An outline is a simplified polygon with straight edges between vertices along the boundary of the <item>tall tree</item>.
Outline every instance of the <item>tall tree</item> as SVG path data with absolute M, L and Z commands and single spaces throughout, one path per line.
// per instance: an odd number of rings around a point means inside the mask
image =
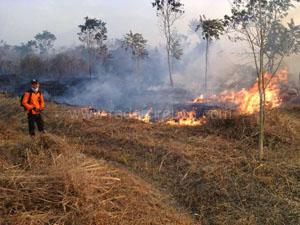
M 205 60 L 205 64 L 204 85 L 204 93 L 206 96 L 208 89 L 207 91 L 208 85 L 208 71 L 209 53 L 210 45 L 214 39 L 215 40 L 216 40 L 220 38 L 224 31 L 224 23 L 222 20 L 218 19 L 208 19 L 203 15 L 202 17 L 201 15 L 198 24 L 195 29 L 196 32 L 201 31 L 202 35 L 202 39 L 206 41 Z
M 42 55 L 45 55 L 49 53 L 50 49 L 52 49 L 54 45 L 55 39 L 56 41 L 56 36 L 50 32 L 45 30 L 41 33 L 39 33 L 33 38 L 35 38 L 36 44 L 40 51 L 41 56 Z M 34 44 L 33 41 L 31 44 Z M 27 43 L 30 44 L 29 42 Z
M 168 68 L 170 81 L 170 85 L 174 88 L 174 83 L 172 73 L 172 59 L 174 58 L 179 59 L 182 54 L 182 50 L 180 46 L 180 43 L 175 31 L 175 23 L 184 13 L 183 9 L 183 5 L 180 0 L 155 0 L 151 5 L 156 8 L 157 14 L 160 20 L 160 24 L 166 43 L 166 48 Z
M 239 40 L 246 41 L 250 49 L 256 70 L 258 82 L 258 86 L 260 102 L 259 121 L 259 158 L 264 160 L 264 135 L 265 113 L 265 99 L 266 89 L 282 64 L 284 58 L 293 54 L 299 53 L 300 49 L 300 26 L 296 26 L 292 19 L 288 24 L 284 23 L 290 9 L 294 6 L 294 2 L 299 2 L 299 0 L 234 0 L 232 4 L 231 15 L 225 15 L 225 24 L 237 33 L 234 40 Z M 272 77 L 266 77 L 267 73 L 271 73 Z
M 131 31 L 125 35 L 122 41 L 122 47 L 125 48 L 126 51 L 130 51 L 131 55 L 135 65 L 134 70 L 137 75 L 139 74 L 140 60 L 141 60 L 145 59 L 148 55 L 148 53 L 146 49 L 146 46 L 147 40 L 145 40 L 142 34 L 138 33 L 134 33 Z
M 100 50 L 101 54 L 106 54 L 106 46 L 105 42 L 107 39 L 107 32 L 106 23 L 100 19 L 85 17 L 85 23 L 81 25 L 79 25 L 80 31 L 78 34 L 79 38 L 80 41 L 83 42 L 88 52 L 88 57 L 89 71 L 90 79 L 92 79 L 92 72 L 93 62 L 95 58 L 95 54 L 97 49 Z

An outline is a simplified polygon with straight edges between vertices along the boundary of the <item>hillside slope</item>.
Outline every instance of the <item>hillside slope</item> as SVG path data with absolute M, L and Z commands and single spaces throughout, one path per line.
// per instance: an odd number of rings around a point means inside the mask
M 0 188 L 7 191 L 0 194 L 0 198 L 7 201 L 2 207 L 10 210 L 4 210 L 0 218 L 6 218 L 5 224 L 17 224 L 12 222 L 26 215 L 30 218 L 32 212 L 37 218 L 45 216 L 45 212 L 60 209 L 62 225 L 64 221 L 83 221 L 87 221 L 86 217 L 90 218 L 91 224 L 126 224 L 210 224 L 299 224 L 300 208 L 299 202 L 300 185 L 300 106 L 293 106 L 269 112 L 266 130 L 267 146 L 267 160 L 262 165 L 257 159 L 256 145 L 257 133 L 255 116 L 230 118 L 225 120 L 214 120 L 201 127 L 173 127 L 163 124 L 146 124 L 133 120 L 111 117 L 105 118 L 93 117 L 89 114 L 82 114 L 75 108 L 51 104 L 45 113 L 45 117 L 48 134 L 37 139 L 33 147 L 26 135 L 26 117 L 18 105 L 18 100 L 9 97 L 1 96 L 0 108 L 1 144 L 0 142 L 1 158 L 4 166 L 1 170 Z M 75 203 L 71 201 L 70 213 L 62 207 L 66 201 L 61 200 L 55 205 L 39 202 L 46 205 L 46 210 L 40 212 L 34 208 L 20 207 L 28 201 L 26 191 L 19 190 L 18 182 L 11 182 L 13 187 L 7 185 L 6 179 L 15 179 L 15 169 L 20 173 L 28 173 L 36 179 L 37 175 L 69 178 L 73 175 L 63 173 L 56 175 L 55 171 L 62 166 L 75 168 L 79 175 L 80 187 L 86 187 L 83 196 L 76 197 Z M 92 185 L 95 181 L 105 186 L 101 190 L 114 190 L 106 195 Z M 20 199 L 8 194 L 13 190 L 22 192 L 25 197 Z M 46 181 L 41 181 L 43 196 L 51 195 L 45 185 Z M 58 193 L 65 189 L 70 180 L 66 180 L 63 184 L 58 185 Z M 108 177 L 108 183 L 97 181 L 93 177 Z M 94 198 L 110 203 L 102 205 L 94 202 Z M 39 199 L 38 188 L 30 200 Z M 94 167 L 99 169 L 101 175 L 93 174 L 99 171 L 95 169 L 91 175 L 89 169 Z M 85 209 L 93 208 L 92 213 L 87 214 Z M 105 220 L 101 221 L 99 215 L 104 215 Z M 21 180 L 21 187 L 28 182 Z M 183 211 L 190 212 L 187 216 Z M 91 176 L 93 181 L 87 180 Z M 52 218 L 49 223 L 54 224 Z M 43 165 L 42 169 L 36 168 Z M 31 185 L 35 186 L 35 180 Z

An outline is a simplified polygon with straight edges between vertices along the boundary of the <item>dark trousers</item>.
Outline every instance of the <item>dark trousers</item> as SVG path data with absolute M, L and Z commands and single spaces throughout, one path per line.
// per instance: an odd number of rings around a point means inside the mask
M 38 129 L 40 132 L 44 132 L 44 124 L 41 114 L 35 114 L 37 115 L 30 113 L 28 115 L 28 122 L 29 130 L 29 134 L 33 136 L 35 135 L 35 124 L 37 125 Z

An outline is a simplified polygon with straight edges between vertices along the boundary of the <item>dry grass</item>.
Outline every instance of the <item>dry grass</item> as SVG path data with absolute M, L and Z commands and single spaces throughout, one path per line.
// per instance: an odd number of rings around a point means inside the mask
M 185 214 L 176 209 L 169 200 L 169 196 L 160 193 L 140 178 L 124 169 L 116 167 L 102 160 L 97 160 L 82 154 L 83 147 L 78 145 L 69 145 L 65 139 L 52 134 L 41 135 L 32 141 L 24 132 L 15 132 L 26 127 L 18 127 L 16 123 L 9 126 L 3 123 L 3 116 L 0 124 L 2 131 L 0 135 L 6 139 L 0 143 L 1 158 L 0 177 L 0 225 L 10 225 L 71 224 L 85 225 L 110 224 L 192 224 L 192 220 Z M 9 120 L 15 120 L 8 114 L 2 114 Z M 13 104 L 8 106 L 14 108 Z
M 145 124 L 137 121 L 114 118 L 70 118 L 70 114 L 66 114 L 67 107 L 55 105 L 51 105 L 46 115 L 48 131 L 53 134 L 46 141 L 40 140 L 37 145 L 42 147 L 40 151 L 34 153 L 35 158 L 47 158 L 46 162 L 52 162 L 45 168 L 57 167 L 57 163 L 53 164 L 53 156 L 49 157 L 44 142 L 49 143 L 54 136 L 55 141 L 48 146 L 54 146 L 58 143 L 72 143 L 72 149 L 78 149 L 75 154 L 102 165 L 115 168 L 119 171 L 108 175 L 117 178 L 126 177 L 125 188 L 119 186 L 120 182 L 113 183 L 115 196 L 127 195 L 127 198 L 117 200 L 120 211 L 107 219 L 106 224 L 135 224 L 192 224 L 191 220 L 186 216 L 179 220 L 180 214 L 170 203 L 168 199 L 169 194 L 176 203 L 190 212 L 194 219 L 202 224 L 258 224 L 300 224 L 300 207 L 299 203 L 300 195 L 300 121 L 299 106 L 292 106 L 288 108 L 268 112 L 266 128 L 267 154 L 267 162 L 261 163 L 257 160 L 256 143 L 257 138 L 256 117 L 236 117 L 226 120 L 215 120 L 202 127 L 172 127 L 161 124 Z M 5 124 L 0 124 L 7 129 L 2 135 L 10 134 L 11 139 L 20 133 L 24 136 L 26 125 L 11 113 L 7 112 L 6 117 L 16 128 L 9 130 Z M 33 163 L 28 154 L 23 157 L 21 153 L 15 162 L 22 163 L 22 171 L 43 171 L 34 167 L 40 163 Z M 27 144 L 16 145 L 16 140 L 4 143 L 9 152 L 16 152 Z M 10 112 L 17 112 L 14 103 L 2 103 Z M 77 171 L 84 171 L 84 167 L 80 166 L 81 160 L 71 161 L 69 165 L 81 168 Z M 17 154 L 10 155 L 6 152 L 4 161 L 12 161 Z M 98 210 L 100 208 L 111 213 L 110 209 L 96 204 Z M 166 197 L 167 201 L 159 202 L 158 206 L 155 202 Z M 58 155 L 68 155 L 57 150 Z M 56 140 L 57 136 L 61 136 L 60 141 Z M 61 160 L 67 164 L 68 160 Z M 121 222 L 115 220 L 122 218 Z M 134 186 L 136 191 L 131 191 Z M 93 193 L 92 189 L 87 191 Z

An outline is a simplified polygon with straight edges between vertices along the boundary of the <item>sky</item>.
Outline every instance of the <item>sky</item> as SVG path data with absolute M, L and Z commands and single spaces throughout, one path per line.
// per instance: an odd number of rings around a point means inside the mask
M 48 30 L 56 35 L 57 39 L 57 45 L 63 45 L 70 46 L 78 43 L 77 33 L 79 32 L 78 25 L 83 23 L 85 16 L 103 19 L 107 24 L 109 38 L 120 38 L 131 30 L 134 32 L 138 32 L 143 34 L 150 44 L 158 44 L 161 40 L 161 36 L 155 11 L 151 4 L 152 0 L 55 0 L 0 0 L 0 40 L 4 40 L 9 44 L 18 44 L 33 39 L 36 34 L 44 30 Z M 185 14 L 178 26 L 178 30 L 185 33 L 188 32 L 188 25 L 191 20 L 198 18 L 200 14 L 205 14 L 209 17 L 220 17 L 229 10 L 229 0 L 216 0 L 212 1 L 204 0 L 183 0 L 185 10 Z
M 83 23 L 85 16 L 102 19 L 107 23 L 109 39 L 120 38 L 131 30 L 134 32 L 142 33 L 149 42 L 148 44 L 157 45 L 163 40 L 158 25 L 158 21 L 155 11 L 151 4 L 152 0 L 54 0 L 0 0 L 0 40 L 4 40 L 9 44 L 18 44 L 32 40 L 37 33 L 48 30 L 57 36 L 56 46 L 72 46 L 79 43 L 77 35 L 79 31 L 78 25 Z M 192 19 L 196 19 L 203 14 L 210 18 L 221 17 L 230 10 L 230 0 L 182 0 L 186 12 L 177 25 L 179 32 L 186 34 L 188 33 L 188 25 Z M 293 16 L 298 17 L 300 23 L 299 9 L 292 12 Z

